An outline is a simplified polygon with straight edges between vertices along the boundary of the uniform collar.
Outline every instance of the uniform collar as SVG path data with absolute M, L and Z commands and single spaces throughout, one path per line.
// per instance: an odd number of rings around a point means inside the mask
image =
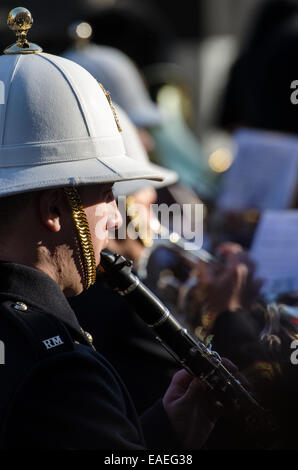
M 39 309 L 53 315 L 81 336 L 86 340 L 78 321 L 65 296 L 55 281 L 50 278 L 47 274 L 37 269 L 23 265 L 4 261 L 0 261 L 0 294 L 1 298 L 5 298 L 23 302 L 30 307 Z

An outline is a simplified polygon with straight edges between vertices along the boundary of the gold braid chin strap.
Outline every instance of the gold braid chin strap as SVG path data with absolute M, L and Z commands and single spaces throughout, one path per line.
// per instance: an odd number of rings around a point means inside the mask
M 91 285 L 95 283 L 96 277 L 96 264 L 94 250 L 93 246 L 89 227 L 87 219 L 77 190 L 73 187 L 65 187 L 64 190 L 69 204 L 71 209 L 73 219 L 77 232 L 83 257 L 84 279 L 84 289 L 88 289 Z

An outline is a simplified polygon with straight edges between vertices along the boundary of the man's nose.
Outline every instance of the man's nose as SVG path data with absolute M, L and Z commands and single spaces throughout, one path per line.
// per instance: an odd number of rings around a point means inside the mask
M 123 220 L 122 216 L 119 210 L 115 199 L 109 203 L 108 215 L 108 219 L 107 224 L 108 229 L 114 229 L 116 230 L 122 226 Z

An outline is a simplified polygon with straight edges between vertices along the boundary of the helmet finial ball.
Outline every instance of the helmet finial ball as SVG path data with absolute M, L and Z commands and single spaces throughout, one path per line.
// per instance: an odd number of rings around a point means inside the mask
M 16 33 L 17 39 L 16 43 L 15 43 L 4 50 L 4 54 L 26 54 L 33 53 L 42 52 L 41 48 L 35 44 L 28 42 L 27 37 L 28 32 L 31 27 L 33 23 L 33 19 L 30 11 L 25 8 L 21 7 L 17 7 L 10 11 L 8 16 L 7 23 L 8 27 Z

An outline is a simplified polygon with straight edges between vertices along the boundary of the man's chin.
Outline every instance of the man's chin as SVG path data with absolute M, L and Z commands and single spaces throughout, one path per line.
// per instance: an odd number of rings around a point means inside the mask
M 66 288 L 63 292 L 65 296 L 65 297 L 69 298 L 74 297 L 80 295 L 83 291 L 84 289 L 82 283 L 79 288 L 79 285 L 76 289 L 72 288 Z

